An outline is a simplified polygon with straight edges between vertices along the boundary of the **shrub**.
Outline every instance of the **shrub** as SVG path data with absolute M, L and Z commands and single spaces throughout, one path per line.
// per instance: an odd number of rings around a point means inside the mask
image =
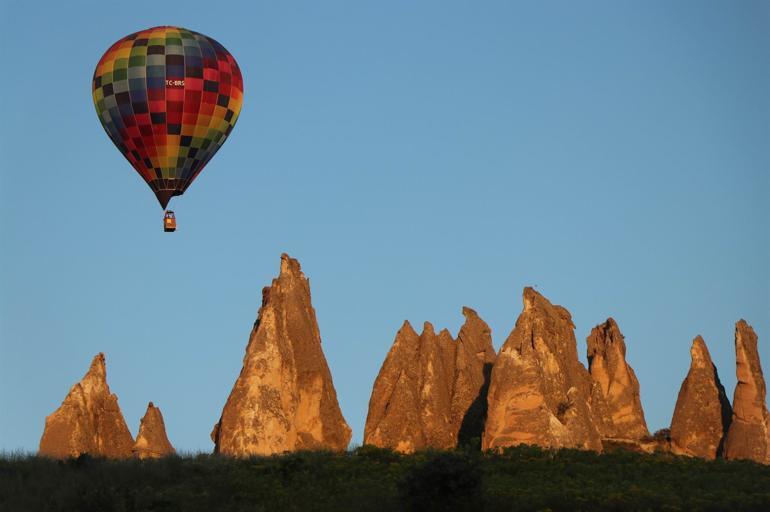
M 444 452 L 429 457 L 427 461 L 414 467 L 406 476 L 399 487 L 402 502 L 406 510 L 423 512 L 430 511 L 461 510 L 478 510 L 482 501 L 481 482 L 481 475 L 478 461 L 460 453 Z
M 353 452 L 355 456 L 374 462 L 388 464 L 400 461 L 401 459 L 401 454 L 389 448 L 383 448 L 370 445 L 363 445 Z

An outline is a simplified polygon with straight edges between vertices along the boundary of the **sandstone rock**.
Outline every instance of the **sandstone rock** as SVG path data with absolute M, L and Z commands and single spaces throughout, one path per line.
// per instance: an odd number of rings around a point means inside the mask
M 731 421 L 732 409 L 702 336 L 697 336 L 693 341 L 691 349 L 691 363 L 689 371 L 680 389 L 671 423 L 670 435 L 671 451 L 676 454 L 712 459 L 721 456 L 724 439 Z
M 119 407 L 117 395 L 111 393 L 106 380 L 105 355 L 101 353 L 93 358 L 90 368 L 81 381 L 73 386 L 59 408 L 46 418 L 45 427 L 39 446 L 39 455 L 58 458 L 75 457 L 84 454 L 114 458 L 130 457 L 133 440 Z
M 456 437 L 451 418 L 452 392 L 452 385 L 454 374 L 455 343 L 448 331 L 443 329 L 437 336 L 430 322 L 425 322 L 423 331 L 420 336 L 420 346 L 419 361 L 420 369 L 418 383 L 420 395 L 420 413 L 421 423 L 427 446 L 440 449 L 448 449 L 456 446 Z
M 725 459 L 748 459 L 763 463 L 770 463 L 770 451 L 768 445 L 768 430 L 769 417 L 766 401 L 766 388 L 757 347 L 757 336 L 751 326 L 743 320 L 736 322 L 735 337 L 737 383 L 733 401 L 733 416 L 725 442 Z
M 352 433 L 340 411 L 331 375 L 321 347 L 321 339 L 310 295 L 309 281 L 302 272 L 298 261 L 283 253 L 281 257 L 280 274 L 269 287 L 264 288 L 262 304 L 246 350 L 241 372 L 224 407 L 222 414 L 212 433 L 216 453 L 238 456 L 263 455 L 306 449 L 346 450 Z
M 456 437 L 456 444 L 461 445 L 471 442 L 474 438 L 480 440 L 483 434 L 487 413 L 487 395 L 493 366 L 496 356 L 492 341 L 490 328 L 472 308 L 464 307 L 462 311 L 466 319 L 458 334 L 456 345 L 455 372 L 452 401 L 452 420 Z
M 398 333 L 375 381 L 370 399 L 364 435 L 364 443 L 381 447 L 388 447 L 406 453 L 425 448 L 427 444 L 422 425 L 420 382 L 420 337 L 414 330 L 409 322 L 405 321 Z
M 513 330 L 504 344 L 493 367 L 488 397 L 488 413 L 482 446 L 485 450 L 520 444 L 531 444 L 547 447 L 570 447 L 601 451 L 600 431 L 594 421 L 590 404 L 592 383 L 589 373 L 578 360 L 574 328 L 569 312 L 563 307 L 553 305 L 532 288 L 525 288 L 523 294 L 524 308 Z
M 604 408 L 600 413 L 601 419 L 596 422 L 603 438 L 638 440 L 649 435 L 641 403 L 639 384 L 633 369 L 626 362 L 626 348 L 623 335 L 614 319 L 609 318 L 605 323 L 595 326 L 587 339 L 589 370 L 592 380 L 599 385 L 594 387 L 594 396 L 591 402 L 597 409 Z M 596 390 L 601 394 L 601 400 L 595 396 Z
M 141 459 L 150 458 L 160 458 L 176 452 L 168 439 L 165 428 L 165 424 L 160 409 L 154 406 L 153 402 L 149 402 L 146 412 L 140 423 L 140 429 L 132 450 L 134 456 Z
M 425 321 L 422 332 L 418 337 L 409 323 L 405 322 L 400 330 L 375 382 L 370 402 L 364 436 L 364 443 L 393 449 L 407 453 L 426 448 L 448 449 L 456 446 L 456 432 L 452 420 L 452 383 L 454 379 L 455 343 L 448 331 L 443 330 L 437 335 L 431 323 Z
M 425 322 L 422 334 L 418 336 L 407 321 L 400 329 L 375 381 L 370 401 L 364 436 L 364 443 L 408 453 L 425 448 L 448 449 L 481 437 L 486 411 L 486 393 L 491 366 L 495 357 L 489 328 L 471 308 L 462 308 L 466 320 L 455 342 L 446 329 L 436 334 L 430 322 Z

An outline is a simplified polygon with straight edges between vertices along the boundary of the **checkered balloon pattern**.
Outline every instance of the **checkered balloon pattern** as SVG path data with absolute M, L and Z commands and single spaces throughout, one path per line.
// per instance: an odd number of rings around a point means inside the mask
M 242 106 L 243 84 L 240 70 L 233 56 L 218 42 L 202 34 L 178 27 L 163 26 L 148 29 L 126 36 L 111 46 L 98 62 L 93 79 L 93 98 L 100 121 L 113 142 L 152 189 L 164 209 L 173 196 L 182 194 L 223 144 L 236 123 Z

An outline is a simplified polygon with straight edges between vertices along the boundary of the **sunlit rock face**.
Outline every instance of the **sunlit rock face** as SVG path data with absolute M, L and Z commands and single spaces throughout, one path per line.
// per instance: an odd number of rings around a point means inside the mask
M 121 412 L 116 395 L 111 393 L 106 380 L 106 371 L 104 354 L 100 353 L 93 358 L 90 368 L 81 381 L 73 386 L 59 408 L 46 418 L 44 431 L 39 446 L 39 455 L 58 458 L 75 457 L 84 454 L 114 458 L 130 457 L 134 441 Z
M 452 383 L 454 371 L 455 343 L 448 331 L 443 330 L 436 334 L 433 327 L 429 322 L 425 322 L 423 331 L 420 337 L 420 347 L 418 363 L 421 370 L 418 375 L 419 402 L 420 406 L 419 413 L 422 428 L 427 446 L 443 449 L 451 448 L 455 445 L 454 432 L 451 420 Z
M 594 392 L 591 403 L 598 404 L 594 408 L 595 420 L 603 438 L 631 440 L 639 440 L 649 435 L 640 398 L 640 387 L 636 375 L 626 360 L 626 348 L 624 337 L 614 319 L 610 318 L 593 329 L 587 339 L 587 349 L 590 375 L 595 384 L 593 388 Z
M 364 436 L 364 443 L 381 447 L 388 447 L 406 453 L 427 447 L 427 441 L 422 426 L 421 399 L 420 384 L 421 378 L 420 337 L 406 320 L 400 329 L 375 381 L 369 404 Z
M 160 409 L 154 406 L 153 402 L 149 402 L 145 415 L 141 420 L 138 434 L 132 450 L 133 456 L 140 459 L 151 458 L 159 458 L 173 454 L 175 451 L 166 434 L 165 425 Z
M 687 375 L 681 386 L 671 423 L 670 434 L 670 443 L 671 451 L 676 454 L 698 457 L 711 460 L 722 455 L 724 439 L 731 421 L 732 409 L 702 336 L 697 336 L 693 341 L 691 349 L 691 364 Z
M 532 288 L 525 288 L 523 295 L 524 308 L 514 328 L 501 349 L 493 368 L 488 396 L 488 412 L 482 447 L 492 449 L 521 444 L 530 444 L 545 447 L 568 447 L 602 451 L 600 431 L 595 422 L 590 404 L 592 383 L 589 373 L 578 359 L 572 317 L 564 307 L 554 305 Z
M 246 350 L 242 369 L 224 407 L 222 414 L 212 433 L 216 453 L 238 456 L 263 455 L 306 449 L 345 450 L 350 440 L 351 431 L 341 413 L 331 375 L 321 347 L 321 339 L 310 295 L 309 281 L 304 275 L 297 260 L 285 254 L 281 258 L 280 274 L 269 287 L 264 288 L 262 304 Z
M 364 444 L 390 448 L 406 453 L 426 448 L 447 449 L 456 447 L 481 436 L 486 414 L 486 393 L 490 371 L 495 358 L 490 329 L 472 309 L 466 307 L 462 309 L 466 319 L 455 341 L 445 329 L 436 334 L 432 324 L 425 322 L 422 333 L 418 336 L 409 322 L 405 322 L 399 331 L 375 381 L 370 401 L 364 436 Z
M 459 331 L 456 343 L 455 372 L 452 395 L 452 423 L 457 445 L 464 445 L 482 439 L 487 413 L 487 395 L 493 366 L 496 356 L 492 341 L 490 328 L 472 308 L 464 307 L 462 311 L 466 321 Z
M 757 348 L 758 338 L 752 327 L 744 319 L 736 322 L 735 339 L 737 383 L 733 401 L 733 415 L 726 439 L 724 450 L 726 459 L 747 459 L 763 463 L 770 463 L 770 452 L 768 445 L 768 430 L 769 417 L 766 401 L 766 388 Z

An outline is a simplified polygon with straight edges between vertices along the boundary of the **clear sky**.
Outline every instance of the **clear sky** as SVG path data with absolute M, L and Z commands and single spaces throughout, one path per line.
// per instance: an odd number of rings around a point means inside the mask
M 730 398 L 735 384 L 733 333 L 735 320 L 746 318 L 759 334 L 761 359 L 770 372 L 770 3 L 760 1 L 452 2 L 442 1 L 326 2 L 36 2 L 0 0 L 0 450 L 36 450 L 45 421 L 100 350 L 106 353 L 109 382 L 133 434 L 150 399 L 162 408 L 170 438 L 179 450 L 212 450 L 209 434 L 235 381 L 264 287 L 277 274 L 282 251 L 299 259 L 309 279 L 327 359 L 344 414 L 360 444 L 372 384 L 400 324 L 407 318 L 417 327 L 426 320 L 457 335 L 463 305 L 473 306 L 490 325 L 498 349 L 521 311 L 521 289 L 529 284 L 573 313 L 580 357 L 585 363 L 585 339 L 592 326 L 613 315 L 627 338 L 628 358 L 640 379 L 643 404 L 651 431 L 667 426 L 689 362 L 689 345 L 697 333 L 705 337 Z M 90 91 L 92 73 L 101 54 L 122 35 L 157 25 L 178 25 L 215 37 L 236 57 L 244 74 L 244 108 L 231 137 L 186 194 L 171 201 L 181 226 L 175 235 L 161 232 L 161 211 L 153 194 L 108 139 L 96 117 Z

